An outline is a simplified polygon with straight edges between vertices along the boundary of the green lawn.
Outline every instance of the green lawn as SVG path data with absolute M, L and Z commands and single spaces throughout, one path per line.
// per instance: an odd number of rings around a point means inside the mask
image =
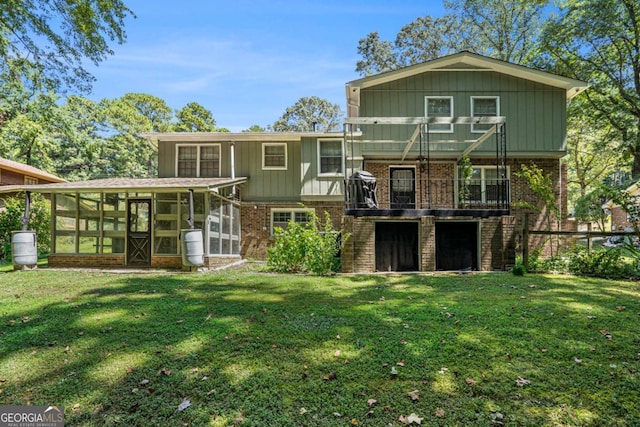
M 0 273 L 0 404 L 64 405 L 66 426 L 231 426 L 401 426 L 420 417 L 423 425 L 570 425 L 589 426 L 640 425 L 640 285 L 635 282 L 620 282 L 562 276 L 513 276 L 509 274 L 340 276 L 331 278 L 273 275 L 248 271 L 213 274 L 113 274 L 43 270 Z

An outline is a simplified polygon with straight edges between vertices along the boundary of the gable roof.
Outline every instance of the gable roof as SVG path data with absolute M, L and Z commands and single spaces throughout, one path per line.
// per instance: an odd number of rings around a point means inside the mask
M 57 176 L 32 166 L 10 160 L 0 157 L 0 169 L 8 170 L 33 177 L 35 178 L 42 179 L 53 182 L 66 182 L 66 180 Z
M 536 82 L 566 90 L 567 101 L 586 89 L 588 85 L 586 82 L 562 76 L 493 58 L 469 52 L 465 51 L 441 57 L 437 59 L 368 77 L 361 78 L 347 83 L 347 105 L 359 105 L 359 90 L 427 72 L 458 71 L 467 71 L 483 72 L 492 71 Z

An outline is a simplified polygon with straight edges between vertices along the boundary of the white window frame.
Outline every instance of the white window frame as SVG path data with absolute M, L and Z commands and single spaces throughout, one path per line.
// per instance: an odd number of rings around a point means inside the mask
M 434 117 L 438 117 L 430 115 L 428 110 L 429 100 L 436 99 L 448 99 L 450 102 L 450 113 L 449 118 L 454 118 L 454 101 L 453 96 L 425 96 L 425 118 Z M 429 124 L 428 129 L 429 133 L 453 133 L 454 131 L 452 123 L 448 124 L 448 129 L 433 129 L 430 127 L 435 125 L 430 125 Z M 437 126 L 446 126 L 444 125 L 436 125 Z
M 475 116 L 474 105 L 476 99 L 492 99 L 496 101 L 496 112 L 495 117 L 500 116 L 500 96 L 470 96 L 470 111 L 472 117 L 488 117 L 486 116 Z M 471 133 L 485 133 L 488 129 L 477 128 L 477 126 L 488 126 L 486 125 L 481 125 L 471 124 Z
M 287 143 L 262 143 L 262 170 L 288 170 L 288 154 Z M 274 147 L 272 146 L 284 147 L 284 166 L 266 166 L 266 148 L 269 147 Z
M 322 139 L 317 139 L 317 166 L 318 176 L 323 176 L 327 177 L 329 176 L 340 177 L 344 176 L 345 167 L 344 152 L 344 140 L 335 138 L 326 138 Z M 332 172 L 326 173 L 321 172 L 321 159 L 322 161 L 321 152 L 321 148 L 322 142 L 340 142 L 341 150 L 340 159 L 341 157 L 341 172 L 337 173 Z
M 315 209 L 311 208 L 272 208 L 270 211 L 270 235 L 273 236 L 275 235 L 274 230 L 274 213 L 280 213 L 284 212 L 290 214 L 290 220 L 293 220 L 295 223 L 295 213 L 305 212 L 306 213 L 310 212 L 315 212 Z
M 483 203 L 489 203 L 495 200 L 487 200 L 486 193 L 486 187 L 487 183 L 485 171 L 488 170 L 496 170 L 496 165 L 472 165 L 472 169 L 477 169 L 481 170 L 480 184 L 481 188 L 481 200 L 471 200 L 472 202 Z M 510 167 L 506 165 L 506 175 L 504 179 L 510 180 Z M 509 200 L 511 196 L 511 192 L 509 192 Z M 500 177 L 495 178 L 500 180 Z
M 218 174 L 217 178 L 221 176 L 222 153 L 221 144 L 177 144 L 175 154 L 175 168 L 174 172 L 175 177 L 182 177 L 178 175 L 179 152 L 180 148 L 185 147 L 197 147 L 196 164 L 196 177 L 201 177 L 200 173 L 201 161 L 201 147 L 217 147 L 219 152 L 218 167 Z

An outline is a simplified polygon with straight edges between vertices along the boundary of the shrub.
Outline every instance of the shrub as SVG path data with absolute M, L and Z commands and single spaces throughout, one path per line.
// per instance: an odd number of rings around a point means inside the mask
M 338 231 L 334 230 L 330 215 L 326 211 L 323 223 L 314 212 L 309 210 L 309 222 L 305 224 L 290 222 L 286 229 L 276 228 L 275 232 L 277 236 L 273 245 L 268 248 L 267 259 L 267 268 L 272 271 L 287 273 L 310 273 L 322 275 L 340 271 L 340 260 L 339 256 L 342 244 L 348 237 Z
M 636 276 L 638 273 L 636 263 L 627 263 L 623 257 L 622 252 L 619 248 L 601 249 L 588 251 L 585 246 L 575 245 L 569 253 L 569 261 L 567 267 L 569 272 L 580 275 L 608 278 L 618 278 Z
M 16 196 L 5 199 L 4 209 L 0 211 L 0 259 L 10 260 L 11 256 L 11 241 L 12 231 L 22 230 L 22 218 L 24 214 L 25 204 L 25 197 Z M 31 194 L 30 212 L 28 223 L 28 229 L 36 232 L 37 238 L 37 243 L 39 256 L 43 256 L 49 253 L 50 245 L 50 231 L 51 223 L 50 204 L 42 195 L 36 194 Z

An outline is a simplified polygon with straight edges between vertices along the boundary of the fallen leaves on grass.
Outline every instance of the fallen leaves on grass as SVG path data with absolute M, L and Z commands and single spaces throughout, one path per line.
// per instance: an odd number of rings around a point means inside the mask
M 164 368 L 159 371 L 160 374 L 166 376 L 170 376 L 172 374 L 172 370 Z
M 443 408 L 437 408 L 435 414 L 436 417 L 441 418 L 445 416 L 445 412 Z
M 419 400 L 419 390 L 416 389 L 412 391 L 407 393 L 407 395 L 413 400 L 411 401 L 415 401 Z
M 606 330 L 600 330 L 600 333 L 608 340 L 612 340 L 612 335 Z
M 368 399 L 367 403 L 369 407 L 370 407 L 377 403 L 377 400 L 375 399 Z
M 183 411 L 192 405 L 189 399 L 184 399 L 178 406 L 177 410 L 179 411 Z
M 300 415 L 304 415 L 306 412 L 307 414 L 307 412 L 306 408 L 302 407 L 299 411 Z
M 526 385 L 530 385 L 531 383 L 532 382 L 528 380 L 521 377 L 517 377 L 519 378 L 516 381 L 517 385 L 521 387 L 523 387 Z
M 412 413 L 408 416 L 401 415 L 398 420 L 402 423 L 406 425 L 415 424 L 421 424 L 422 422 L 422 418 L 417 415 L 418 414 Z
M 337 375 L 335 371 L 333 371 L 331 372 L 323 378 L 324 381 L 328 381 L 335 380 L 337 377 Z

